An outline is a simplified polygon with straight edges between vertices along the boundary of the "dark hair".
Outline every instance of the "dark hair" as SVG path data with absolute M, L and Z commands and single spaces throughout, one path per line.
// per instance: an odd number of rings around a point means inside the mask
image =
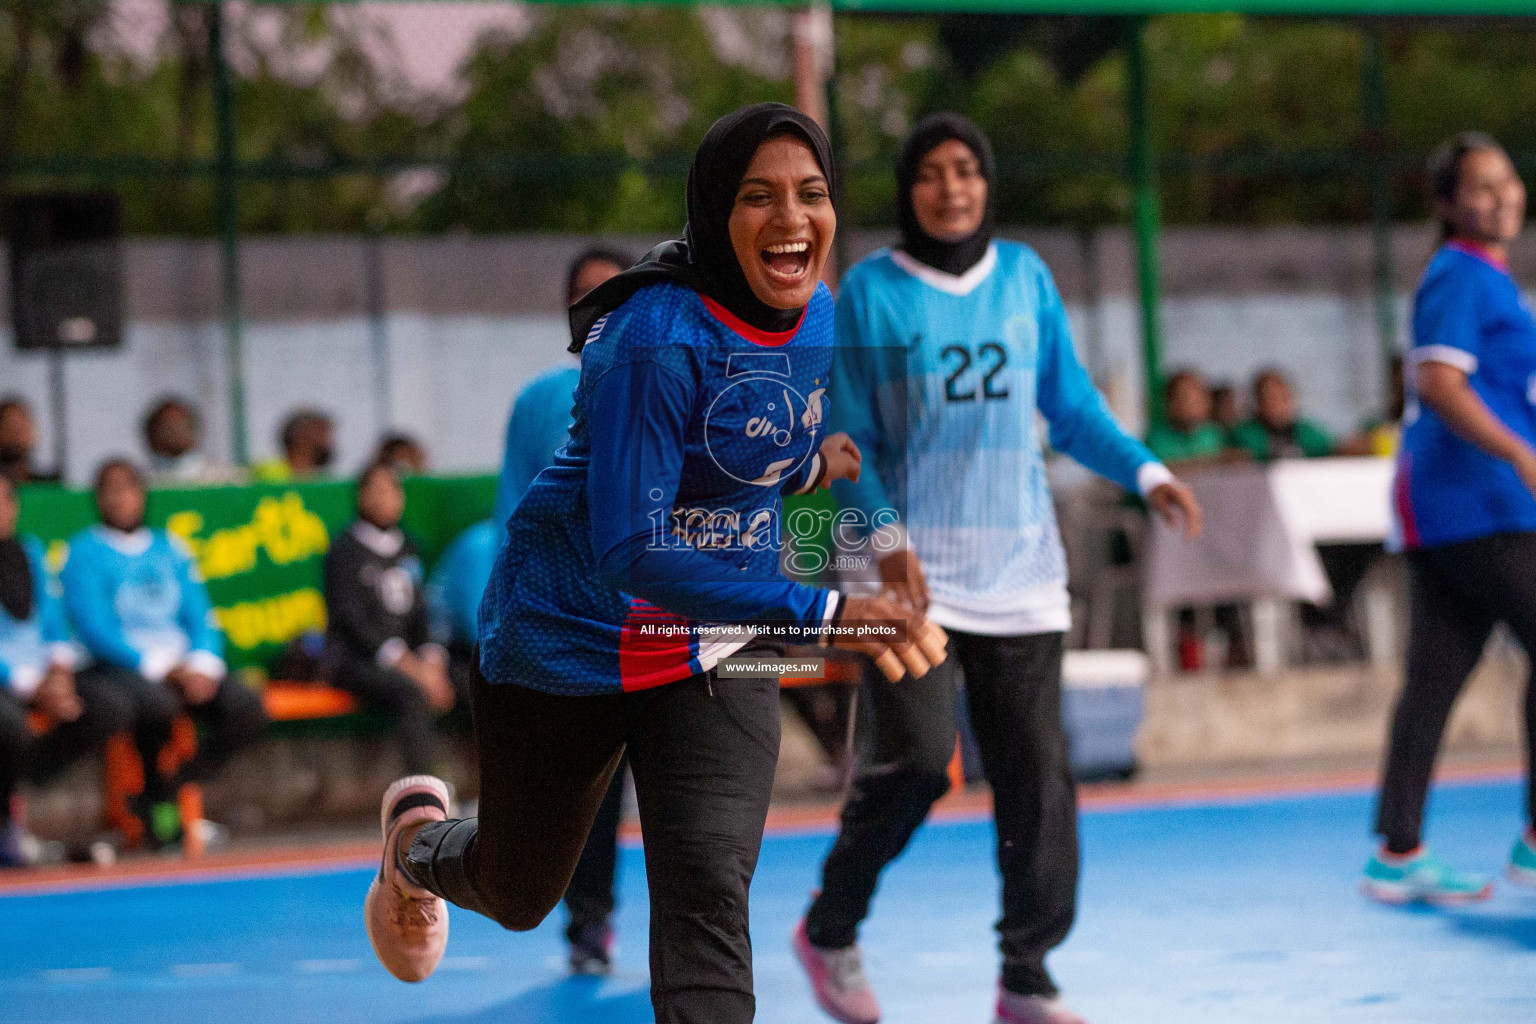
M 1266 380 L 1274 379 L 1285 385 L 1288 389 L 1292 389 L 1292 383 L 1288 374 L 1280 368 L 1275 366 L 1267 366 L 1260 369 L 1255 373 L 1252 383 L 1252 392 L 1256 399 L 1260 389 Z
M 112 457 L 101 463 L 96 472 L 93 487 L 93 491 L 99 492 L 103 486 L 107 475 L 115 470 L 127 471 L 141 490 L 146 489 L 145 479 L 141 471 L 136 464 L 124 457 Z
M 0 399 L 0 416 L 14 408 L 18 408 L 24 411 L 30 415 L 31 411 L 31 406 L 25 398 L 16 394 L 12 394 Z
M 1193 367 L 1181 367 L 1169 373 L 1164 381 L 1164 400 L 1170 399 L 1179 383 L 1187 379 L 1203 385 L 1203 375 Z
M 586 249 L 576 256 L 569 265 L 567 273 L 565 294 L 567 306 L 574 304 L 581 296 L 576 293 L 577 279 L 589 263 L 600 262 L 610 263 L 622 271 L 630 268 L 633 264 L 632 258 L 614 249 L 597 246 Z
M 355 484 L 355 492 L 360 495 L 362 490 L 372 476 L 379 473 L 386 473 L 394 480 L 397 485 L 403 486 L 399 472 L 392 464 L 382 459 L 376 459 L 366 465 L 358 474 Z
M 1431 154 L 1427 166 L 1427 175 L 1431 198 L 1449 203 L 1453 201 L 1458 188 L 1463 160 L 1469 154 L 1476 151 L 1492 151 L 1505 154 L 1505 148 L 1489 134 L 1475 131 L 1464 131 L 1448 139 Z M 1454 234 L 1454 225 L 1442 219 L 1440 223 L 1442 242 Z
M 201 421 L 196 407 L 189 401 L 173 394 L 161 398 L 145 413 L 141 425 L 141 430 L 146 440 L 150 440 L 153 431 L 159 420 L 174 410 L 184 411 L 191 419 L 194 431 L 200 430 Z
M 307 408 L 293 411 L 284 422 L 280 432 L 280 442 L 285 452 L 296 444 L 301 431 L 313 425 L 333 426 L 334 422 L 331 416 L 317 409 Z

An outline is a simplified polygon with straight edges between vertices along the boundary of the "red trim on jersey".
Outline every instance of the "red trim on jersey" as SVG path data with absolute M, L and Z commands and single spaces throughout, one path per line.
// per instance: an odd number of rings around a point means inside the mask
M 1393 497 L 1403 533 L 1403 540 L 1406 547 L 1411 549 L 1420 547 L 1421 540 L 1411 500 L 1410 483 L 1410 459 L 1405 451 L 1398 459 L 1393 489 Z
M 692 630 L 679 633 L 656 633 L 657 628 L 690 626 L 690 621 L 638 598 L 631 598 L 625 621 L 621 629 L 618 651 L 620 682 L 623 692 L 642 690 L 681 680 L 695 674 Z
M 1500 257 L 1491 251 L 1488 247 L 1473 241 L 1461 239 L 1454 239 L 1446 242 L 1445 247 L 1480 260 L 1505 273 L 1509 273 L 1509 265 L 1506 259 Z
M 745 322 L 710 297 L 699 294 L 706 308 L 717 320 L 736 333 L 754 344 L 769 347 L 779 347 L 791 341 L 804 322 L 808 307 L 802 310 L 801 316 L 792 329 L 780 332 L 772 332 L 759 329 Z

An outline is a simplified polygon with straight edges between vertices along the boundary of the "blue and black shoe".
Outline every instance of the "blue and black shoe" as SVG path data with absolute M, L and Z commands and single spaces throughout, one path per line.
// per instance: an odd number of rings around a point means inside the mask
M 1476 902 L 1490 898 L 1493 888 L 1491 879 L 1485 876 L 1456 870 L 1421 846 L 1413 854 L 1398 856 L 1382 851 L 1373 856 L 1366 866 L 1360 887 L 1366 896 L 1379 901 L 1392 904 L 1426 903 L 1434 905 L 1454 905 Z
M 1528 829 L 1522 835 L 1513 848 L 1506 872 L 1508 879 L 1512 882 L 1527 888 L 1536 889 L 1536 832 Z

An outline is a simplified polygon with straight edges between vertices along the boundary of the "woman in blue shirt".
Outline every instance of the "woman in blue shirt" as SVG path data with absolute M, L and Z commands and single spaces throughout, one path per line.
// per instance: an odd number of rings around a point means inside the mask
M 76 671 L 77 657 L 57 594 L 57 584 L 48 573 L 42 546 L 33 538 L 16 535 L 19 506 L 10 478 L 0 475 L 0 868 L 23 865 L 22 829 L 10 819 L 12 796 L 17 783 L 27 777 L 34 785 L 50 781 L 77 759 L 96 749 L 111 735 L 128 727 L 132 711 L 126 699 L 96 670 Z M 28 712 L 39 714 L 50 726 L 39 735 L 32 733 Z
M 471 688 L 482 786 L 479 819 L 447 820 L 447 786 L 426 775 L 398 780 L 383 799 L 384 858 L 364 907 L 369 934 L 381 962 L 402 981 L 430 976 L 447 945 L 446 899 L 518 930 L 535 928 L 564 893 L 618 760 L 628 751 L 639 801 L 651 904 L 652 1001 L 658 1023 L 746 1024 L 755 1015 L 746 899 L 764 828 L 779 744 L 777 679 L 718 677 L 715 664 L 753 641 L 756 629 L 819 630 L 826 624 L 897 620 L 924 642 L 926 621 L 885 598 L 852 598 L 787 580 L 779 570 L 781 496 L 858 474 L 857 452 L 844 436 L 823 437 L 822 410 L 831 354 L 832 300 L 819 279 L 835 232 L 829 144 L 816 122 L 782 104 L 758 104 L 723 118 L 707 132 L 688 175 L 686 234 L 587 295 L 571 312 L 573 344 L 582 364 L 569 440 L 513 512 L 480 611 L 481 672 Z M 919 644 L 893 638 L 890 645 L 840 638 L 838 642 L 920 675 L 930 666 Z
M 1438 748 L 1450 710 L 1497 622 L 1505 622 L 1528 652 L 1536 652 L 1536 322 L 1507 266 L 1508 246 L 1522 230 L 1527 194 L 1511 162 L 1496 140 L 1469 132 L 1449 142 L 1434 156 L 1429 173 L 1444 242 L 1426 268 L 1415 298 L 1408 369 L 1409 400 L 1393 493 L 1399 540 L 1408 557 L 1411 621 L 1404 687 L 1394 714 L 1375 826 L 1384 843 L 1367 865 L 1362 886 L 1368 895 L 1388 901 L 1452 903 L 1485 899 L 1493 888 L 1487 878 L 1457 871 L 1431 854 L 1421 840 L 1422 814 Z M 1536 888 L 1536 784 L 1528 783 L 1527 830 L 1515 844 L 1508 873 L 1513 881 Z M 1536 740 L 1535 691 L 1527 696 L 1525 710 L 1528 747 Z
M 180 783 L 208 780 L 234 753 L 258 739 L 267 725 L 260 695 L 227 674 L 223 656 L 223 637 L 214 622 L 208 592 L 189 549 L 179 537 L 145 526 L 146 490 L 141 472 L 128 461 L 116 459 L 103 463 L 96 477 L 95 500 L 102 522 L 75 535 L 61 575 L 65 605 L 76 632 L 97 666 L 133 705 L 135 743 L 144 768 L 145 786 L 135 805 L 151 847 L 180 841 L 183 827 L 175 800 Z M 203 727 L 195 757 L 172 775 L 160 770 L 159 753 L 170 738 L 175 718 L 187 713 Z

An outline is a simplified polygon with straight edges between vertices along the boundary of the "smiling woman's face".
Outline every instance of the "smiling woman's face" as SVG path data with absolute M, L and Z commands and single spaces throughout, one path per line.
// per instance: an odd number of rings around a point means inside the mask
M 738 189 L 728 225 L 731 242 L 746 279 L 756 297 L 771 308 L 786 309 L 802 308 L 811 300 L 830 250 L 837 223 L 828 183 L 809 145 L 794 136 L 778 136 L 765 141 L 757 150 Z

